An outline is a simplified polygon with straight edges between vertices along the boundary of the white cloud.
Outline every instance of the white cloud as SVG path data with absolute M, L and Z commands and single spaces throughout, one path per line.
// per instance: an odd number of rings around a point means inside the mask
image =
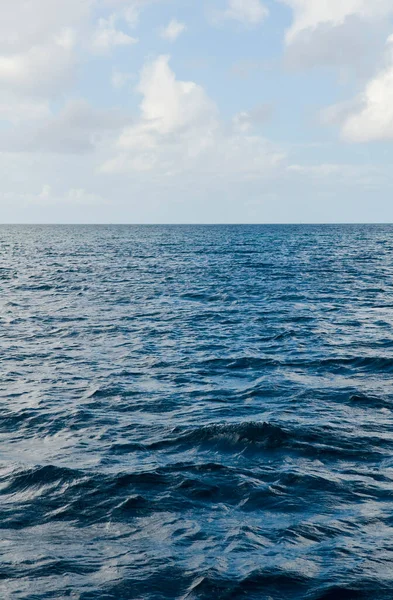
M 197 154 L 202 145 L 209 144 L 211 134 L 217 127 L 216 114 L 217 110 L 214 104 L 206 95 L 203 88 L 192 82 L 177 81 L 169 66 L 169 56 L 162 56 L 150 63 L 143 69 L 137 90 L 143 97 L 140 108 L 141 112 L 139 122 L 135 125 L 125 128 L 118 140 L 117 146 L 124 154 L 106 164 L 105 170 L 122 170 L 128 166 L 137 170 L 148 170 L 158 163 L 167 164 L 170 159 L 169 153 L 178 149 L 179 140 L 188 141 L 187 154 L 192 155 Z
M 50 185 L 45 184 L 39 194 L 35 195 L 27 196 L 27 204 L 37 204 L 47 206 L 61 204 L 86 206 L 108 204 L 107 200 L 97 194 L 88 192 L 82 188 L 72 188 L 62 194 L 59 194 L 54 191 Z
M 215 124 L 216 108 L 214 104 L 208 97 L 202 87 L 193 82 L 178 81 L 169 64 L 169 56 L 163 55 L 156 60 L 146 65 L 142 72 L 140 82 L 137 88 L 138 92 L 144 97 L 141 105 L 142 119 L 149 129 L 165 135 L 192 125 L 193 126 L 202 122 L 210 127 Z
M 257 25 L 263 21 L 269 14 L 267 7 L 259 0 L 227 0 L 227 6 L 222 10 L 212 10 L 211 15 L 213 22 L 219 22 L 225 20 L 234 20 L 244 25 L 253 26 Z
M 88 17 L 95 0 L 11 0 L 2 0 L 0 8 L 0 53 L 15 54 L 23 53 L 33 47 L 47 44 L 57 34 L 69 28 L 73 29 Z
M 294 20 L 292 25 L 285 36 L 288 43 L 293 42 L 296 37 L 306 30 L 314 30 L 323 24 L 328 24 L 332 26 L 338 26 L 343 24 L 348 17 L 355 16 L 365 20 L 371 20 L 385 17 L 393 12 L 393 6 L 391 0 L 285 0 L 279 0 L 293 9 L 294 16 Z
M 386 177 L 386 169 L 368 164 L 321 163 L 319 164 L 295 164 L 287 166 L 287 172 L 295 176 L 298 181 L 307 181 L 324 187 L 322 188 L 333 187 L 338 185 L 365 186 L 369 187 L 381 185 Z
M 0 89 L 20 94 L 22 100 L 26 101 L 25 95 L 32 95 L 44 97 L 61 93 L 66 85 L 69 85 L 72 80 L 76 59 L 76 49 L 80 27 L 88 22 L 94 0 L 21 0 L 14 0 L 10 2 L 1 1 L 0 12 Z
M 27 100 L 24 95 L 47 96 L 60 95 L 64 89 L 72 80 L 77 59 L 76 52 L 79 36 L 83 28 L 88 26 L 90 16 L 95 0 L 13 0 L 9 2 L 3 1 L 0 6 L 0 90 L 21 94 L 23 101 Z
M 306 188 L 310 191 L 309 209 L 316 206 L 316 191 L 329 187 L 340 205 L 339 191 L 358 185 L 361 193 L 363 183 L 380 181 L 381 175 L 360 165 L 335 164 L 339 153 L 333 145 L 314 150 L 290 144 L 291 164 L 282 149 L 266 140 L 260 132 L 272 109 L 269 105 L 252 106 L 268 94 L 263 85 L 271 83 L 270 75 L 253 88 L 254 100 L 248 103 L 251 81 L 233 91 L 229 77 L 230 103 L 219 93 L 226 107 L 234 107 L 231 114 L 222 115 L 199 78 L 211 81 L 218 72 L 225 76 L 226 47 L 216 61 L 197 63 L 195 58 L 178 55 L 177 64 L 199 75 L 176 77 L 167 55 L 148 59 L 138 81 L 136 98 L 130 94 L 129 107 L 140 101 L 133 117 L 123 110 L 98 108 L 126 102 L 126 93 L 116 94 L 114 90 L 128 89 L 144 57 L 154 56 L 160 41 L 148 34 L 136 51 L 124 53 L 115 61 L 90 56 L 135 44 L 141 11 L 157 13 L 160 0 L 0 0 L 0 157 L 2 177 L 0 197 L 10 207 L 9 218 L 18 219 L 20 213 L 35 221 L 43 217 L 68 221 L 71 214 L 77 220 L 113 219 L 112 204 L 105 213 L 105 198 L 115 199 L 118 220 L 155 219 L 189 220 L 190 214 L 196 220 L 227 218 L 233 220 L 248 219 L 247 203 L 255 200 L 255 207 L 270 202 L 269 189 L 273 191 L 276 219 L 298 218 L 297 202 Z M 393 139 L 393 50 L 389 41 L 386 63 L 377 67 L 393 13 L 393 0 L 277 0 L 293 10 L 293 22 L 286 35 L 287 59 L 300 66 L 333 65 L 357 70 L 363 80 L 354 82 L 362 94 L 324 111 L 324 121 L 338 123 L 345 139 L 356 143 L 377 139 Z M 208 0 L 207 5 L 222 8 L 215 13 L 216 21 L 242 24 L 241 29 L 260 24 L 269 14 L 264 0 Z M 268 50 L 263 39 L 253 54 L 241 50 L 232 72 L 242 76 L 257 75 L 276 66 L 276 56 L 263 63 L 260 57 Z M 186 26 L 174 18 L 160 33 L 164 39 L 174 42 Z M 144 31 L 154 31 L 157 22 L 167 25 L 155 13 Z M 313 80 L 302 79 L 304 99 L 308 98 Z M 78 98 L 88 88 L 93 105 Z M 211 36 L 206 47 L 217 42 L 209 29 L 199 34 Z M 286 90 L 294 81 L 280 72 Z M 190 10 L 200 11 L 202 3 L 188 2 Z M 260 211 L 254 219 L 263 220 L 268 213 Z M 190 19 L 198 18 L 198 13 L 190 12 Z M 312 92 L 312 101 L 322 98 Z M 286 193 L 289 201 L 279 204 Z M 286 21 L 271 23 L 276 28 Z M 288 109 L 292 98 L 284 99 Z M 358 192 L 353 203 L 357 211 Z M 296 128 L 287 128 L 296 137 Z M 327 94 L 337 94 L 333 86 Z M 390 190 L 391 177 L 385 187 Z
M 331 107 L 324 111 L 324 120 L 341 124 L 342 135 L 345 140 L 352 142 L 364 142 L 393 139 L 393 38 L 389 37 L 387 44 L 386 66 L 376 74 L 367 84 L 363 92 L 353 101 Z
M 100 206 L 110 204 L 107 200 L 100 195 L 95 193 L 89 192 L 82 188 L 71 188 L 62 193 L 57 192 L 48 184 L 44 184 L 40 192 L 36 193 L 28 193 L 6 192 L 0 193 L 0 199 L 3 204 L 12 204 L 17 203 L 22 206 L 26 207 L 33 206 L 39 206 L 47 208 L 60 205 L 69 206 Z
M 320 65 L 333 65 L 341 68 L 354 69 L 358 75 L 363 76 L 374 69 L 382 48 L 381 46 L 389 24 L 388 17 L 393 14 L 393 1 L 387 0 L 278 0 L 292 9 L 293 15 L 293 21 L 285 36 L 286 44 L 289 48 L 286 59 L 289 65 L 304 68 L 312 67 Z
M 28 123 L 15 120 L 16 126 L 13 130 L 7 129 L 0 136 L 0 152 L 3 148 L 9 152 L 31 152 L 35 151 L 64 154 L 82 154 L 92 152 L 101 144 L 106 144 L 111 142 L 113 138 L 130 120 L 129 116 L 116 109 L 106 110 L 93 109 L 88 103 L 82 100 L 73 100 L 66 105 L 61 112 L 56 115 L 50 115 L 49 110 L 45 112 L 45 105 L 42 105 L 42 119 L 37 104 L 37 117 L 35 123 Z
M 117 16 L 114 14 L 107 19 L 103 18 L 99 19 L 97 28 L 93 35 L 92 42 L 92 49 L 98 52 L 106 52 L 113 46 L 127 46 L 135 44 L 138 42 L 137 38 L 132 37 L 116 28 L 116 24 Z
M 121 6 L 121 11 L 120 13 L 127 22 L 130 27 L 135 27 L 139 24 L 140 15 L 143 10 L 150 5 L 158 3 L 163 0 L 107 0 L 107 3 L 112 5 Z M 125 6 L 123 9 L 123 4 Z
M 133 4 L 123 5 L 120 14 L 115 13 L 106 18 L 100 17 L 95 24 L 93 9 L 102 8 L 102 3 L 96 0 L 14 0 L 10 2 L 1 1 L 0 10 L 0 90 L 20 95 L 24 102 L 27 95 L 47 98 L 60 95 L 75 81 L 76 67 L 81 62 L 83 55 L 82 49 L 90 44 L 90 48 L 96 52 L 105 52 L 112 46 L 133 45 L 137 40 L 116 26 L 116 20 L 125 18 L 125 11 L 129 11 Z M 144 2 L 133 3 L 141 9 Z
M 8 121 L 10 124 L 17 125 L 28 122 L 41 121 L 50 117 L 51 115 L 49 104 L 46 100 L 36 99 L 38 100 L 32 100 L 20 98 L 10 93 L 3 92 L 0 102 L 0 120 Z
M 233 119 L 233 123 L 235 131 L 243 132 L 247 132 L 251 130 L 254 126 L 260 125 L 264 123 L 268 120 L 272 113 L 273 107 L 269 104 L 262 104 L 251 109 L 247 111 L 242 111 L 236 114 Z
M 162 30 L 161 35 L 162 38 L 172 42 L 176 40 L 182 33 L 186 31 L 187 28 L 185 24 L 180 22 L 176 19 L 172 19 L 165 29 Z
M 75 59 L 72 44 L 64 44 L 64 36 L 54 37 L 46 44 L 34 46 L 25 52 L 16 54 L 0 55 L 0 87 L 10 92 L 40 96 L 48 96 L 59 92 L 65 84 L 71 81 Z
M 139 120 L 136 124 L 123 130 L 117 141 L 117 154 L 103 165 L 102 170 L 108 173 L 137 171 L 142 172 L 154 170 L 156 174 L 168 176 L 178 175 L 185 172 L 202 173 L 208 177 L 216 175 L 231 177 L 262 177 L 276 168 L 284 158 L 283 154 L 259 136 L 250 135 L 233 127 L 227 127 L 220 119 L 217 107 L 207 95 L 202 87 L 193 82 L 178 81 L 170 68 L 168 56 L 161 56 L 154 61 L 147 64 L 142 72 L 138 90 L 142 97 Z
M 245 24 L 255 25 L 258 24 L 268 16 L 268 9 L 264 6 L 260 0 L 228 0 L 228 7 L 224 14 L 224 18 L 233 19 Z

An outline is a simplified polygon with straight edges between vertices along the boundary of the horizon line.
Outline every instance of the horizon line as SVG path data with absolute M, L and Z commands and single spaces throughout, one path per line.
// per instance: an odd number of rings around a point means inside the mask
M 170 227 L 183 226 L 202 226 L 211 227 L 234 226 L 330 226 L 373 225 L 393 225 L 393 222 L 384 221 L 378 222 L 351 222 L 343 221 L 341 222 L 263 222 L 259 223 L 247 222 L 243 223 L 239 222 L 220 223 L 196 222 L 166 223 L 154 223 L 110 222 L 74 222 L 42 222 L 1 222 L 0 226 L 142 226 L 152 227 L 157 226 L 166 226 Z

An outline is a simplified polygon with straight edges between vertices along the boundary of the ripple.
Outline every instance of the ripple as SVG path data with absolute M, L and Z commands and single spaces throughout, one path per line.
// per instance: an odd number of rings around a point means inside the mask
M 219 226 L 215 227 L 71 226 L 1 226 L 0 231 L 1 328 L 0 433 L 0 483 L 2 546 L 0 596 L 24 600 L 74 597 L 83 600 L 240 599 L 265 600 L 391 599 L 393 586 L 393 469 L 393 371 L 392 344 L 393 226 Z

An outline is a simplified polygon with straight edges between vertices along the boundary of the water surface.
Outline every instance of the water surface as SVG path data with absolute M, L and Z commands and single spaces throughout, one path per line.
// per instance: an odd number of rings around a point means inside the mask
M 267 600 L 393 598 L 393 226 L 1 226 L 0 231 L 0 403 L 0 597 L 21 600 L 72 598 L 83 600 L 238 599 Z

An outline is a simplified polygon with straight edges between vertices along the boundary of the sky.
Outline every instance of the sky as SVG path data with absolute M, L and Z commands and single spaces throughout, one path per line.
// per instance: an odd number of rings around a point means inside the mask
M 0 223 L 282 223 L 393 222 L 393 0 L 0 0 Z

